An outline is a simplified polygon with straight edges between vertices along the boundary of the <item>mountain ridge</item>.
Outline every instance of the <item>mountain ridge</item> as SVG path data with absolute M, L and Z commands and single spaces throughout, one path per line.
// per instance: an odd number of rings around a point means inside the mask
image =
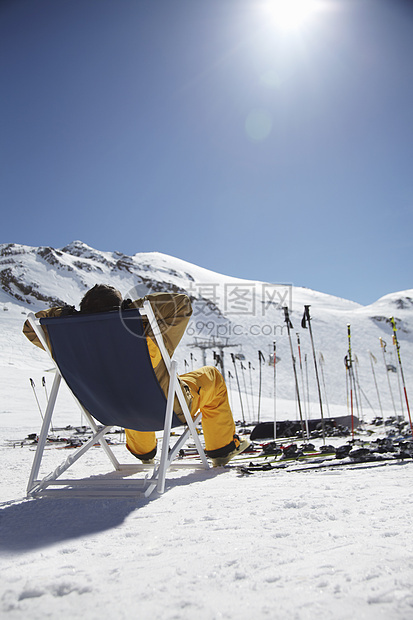
M 19 266 L 24 267 L 23 257 L 33 256 L 57 270 L 71 272 L 77 269 L 81 272 L 94 273 L 97 278 L 117 271 L 141 277 L 144 282 L 143 273 L 151 271 L 154 259 L 157 264 L 157 271 L 162 273 L 166 276 L 182 277 L 175 268 L 162 268 L 161 264 L 173 261 L 185 274 L 187 281 L 194 281 L 194 276 L 188 272 L 194 269 L 197 276 L 224 278 L 231 282 L 256 282 L 251 280 L 224 275 L 193 264 L 186 261 L 157 251 L 149 252 L 138 252 L 131 256 L 118 251 L 111 252 L 98 250 L 79 240 L 75 240 L 60 248 L 54 248 L 50 246 L 30 246 L 14 243 L 6 243 L 0 244 L 0 284 L 2 289 L 17 300 L 31 305 L 35 303 L 33 299 L 43 302 L 47 301 L 46 296 L 39 291 L 36 283 L 25 282 L 16 272 Z M 365 307 L 357 302 L 326 293 L 317 292 L 318 295 L 324 295 L 330 299 L 344 300 L 355 307 Z M 61 298 L 54 296 L 50 296 L 50 300 L 54 303 L 62 303 Z M 163 281 L 167 287 L 171 278 L 165 277 Z M 296 289 L 313 291 L 313 289 L 297 286 Z M 109 271 L 103 271 L 102 266 L 106 267 Z M 29 286 L 33 288 L 29 291 L 25 291 Z M 21 257 L 15 260 L 11 257 Z
M 303 287 L 247 280 L 222 275 L 159 252 L 139 253 L 129 256 L 119 252 L 102 252 L 80 241 L 74 241 L 60 249 L 45 246 L 35 247 L 10 243 L 0 244 L 0 357 L 0 363 L 13 364 L 9 351 L 14 350 L 22 365 L 30 363 L 44 364 L 44 357 L 20 335 L 26 313 L 65 303 L 77 306 L 84 293 L 96 283 L 112 284 L 126 297 L 134 299 L 156 291 L 184 292 L 190 296 L 194 311 L 186 332 L 175 355 L 182 373 L 193 363 L 198 365 L 215 363 L 213 353 L 218 351 L 218 344 L 225 345 L 221 352 L 225 359 L 225 372 L 235 373 L 230 354 L 241 355 L 255 370 L 255 380 L 244 371 L 242 391 L 253 392 L 249 385 L 259 383 L 257 352 L 263 351 L 266 362 L 263 372 L 263 394 L 270 398 L 273 391 L 273 369 L 269 364 L 275 341 L 280 362 L 277 366 L 277 394 L 293 402 L 295 395 L 291 354 L 282 307 L 288 306 L 293 326 L 292 335 L 294 354 L 298 364 L 297 340 L 301 337 L 302 363 L 306 362 L 308 377 L 305 397 L 317 407 L 317 394 L 307 331 L 299 327 L 304 305 L 310 305 L 317 355 L 323 356 L 327 391 L 332 403 L 346 403 L 346 373 L 343 361 L 348 348 L 347 325 L 351 324 L 352 341 L 360 383 L 368 401 L 378 410 L 377 397 L 372 375 L 372 353 L 377 362 L 376 370 L 382 393 L 383 406 L 390 410 L 399 390 L 396 374 L 386 374 L 379 338 L 386 342 L 387 350 L 385 356 L 389 365 L 397 368 L 396 352 L 392 346 L 391 316 L 395 316 L 401 345 L 406 381 L 410 381 L 413 373 L 413 289 L 389 293 L 368 306 Z M 390 377 L 393 393 L 391 399 L 387 384 Z

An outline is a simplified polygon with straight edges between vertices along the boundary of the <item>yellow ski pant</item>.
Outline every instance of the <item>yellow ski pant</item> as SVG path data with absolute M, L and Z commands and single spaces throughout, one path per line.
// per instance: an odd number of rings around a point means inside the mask
M 219 450 L 235 442 L 234 448 L 238 446 L 239 442 L 235 436 L 235 426 L 228 398 L 227 388 L 224 379 L 219 371 L 214 366 L 206 366 L 197 370 L 180 375 L 180 379 L 189 387 L 192 398 L 191 415 L 194 419 L 199 409 L 202 413 L 202 425 L 205 443 L 205 448 L 207 452 Z M 155 432 L 143 432 L 126 429 L 127 448 L 135 455 L 149 455 L 156 447 L 156 439 Z

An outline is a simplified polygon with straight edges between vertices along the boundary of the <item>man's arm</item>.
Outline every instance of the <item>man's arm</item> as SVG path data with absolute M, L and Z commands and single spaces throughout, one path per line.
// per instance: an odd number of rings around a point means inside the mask
M 36 318 L 40 318 L 60 316 L 68 313 L 67 309 L 73 307 L 64 306 L 62 307 L 53 307 L 49 309 L 40 311 L 35 314 Z M 29 321 L 26 320 L 23 327 L 23 333 L 29 340 L 31 342 L 43 350 L 43 347 L 31 325 Z M 46 337 L 47 339 L 47 333 L 44 329 Z
M 183 335 L 192 314 L 192 309 L 191 302 L 188 296 L 184 294 L 164 293 L 154 293 L 146 296 L 133 302 L 136 307 L 142 307 L 144 301 L 147 300 L 151 302 L 154 312 L 162 333 L 165 344 L 169 354 L 172 355 Z

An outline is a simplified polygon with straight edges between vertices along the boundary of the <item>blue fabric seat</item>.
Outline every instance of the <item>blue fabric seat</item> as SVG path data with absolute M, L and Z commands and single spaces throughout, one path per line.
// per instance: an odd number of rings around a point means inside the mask
M 96 420 L 106 425 L 115 425 L 139 431 L 158 431 L 164 428 L 166 404 L 166 398 L 159 384 L 152 366 L 147 345 L 142 318 L 137 309 L 88 315 L 78 314 L 63 317 L 43 318 L 39 323 L 46 328 L 50 339 L 53 356 L 67 384 L 83 406 Z M 182 423 L 174 413 L 172 420 L 172 427 L 181 426 Z

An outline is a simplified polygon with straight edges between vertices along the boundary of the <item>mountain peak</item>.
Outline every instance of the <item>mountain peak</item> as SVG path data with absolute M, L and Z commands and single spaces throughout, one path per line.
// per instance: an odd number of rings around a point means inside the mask
M 60 251 L 70 254 L 73 256 L 82 256 L 86 252 L 97 252 L 92 247 L 83 242 L 79 240 L 74 240 L 62 248 L 60 248 Z

